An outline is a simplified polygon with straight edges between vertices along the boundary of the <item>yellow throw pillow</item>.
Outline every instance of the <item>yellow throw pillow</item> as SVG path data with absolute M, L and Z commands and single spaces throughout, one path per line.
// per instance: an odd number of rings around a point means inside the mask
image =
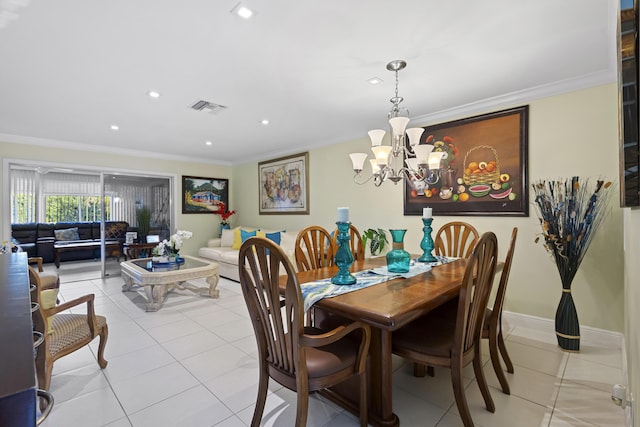
M 40 296 L 40 302 L 43 309 L 49 309 L 55 307 L 57 299 L 58 293 L 58 289 L 49 289 L 41 291 Z M 46 320 L 49 326 L 48 330 L 48 334 L 53 334 L 52 321 L 52 316 Z
M 242 244 L 241 231 L 240 227 L 234 229 L 234 238 L 233 242 L 232 249 L 237 250 L 239 250 Z

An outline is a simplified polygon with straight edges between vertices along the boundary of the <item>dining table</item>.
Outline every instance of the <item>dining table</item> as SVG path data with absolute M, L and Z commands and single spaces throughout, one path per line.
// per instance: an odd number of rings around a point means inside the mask
M 400 421 L 397 415 L 393 413 L 392 398 L 392 333 L 433 309 L 458 296 L 467 265 L 467 259 L 456 259 L 409 278 L 395 278 L 364 288 L 319 300 L 311 307 L 312 315 L 316 320 L 325 316 L 335 316 L 365 323 L 371 327 L 371 339 L 368 372 L 368 395 L 369 424 L 376 426 L 398 426 Z M 359 398 L 356 384 L 342 384 L 322 391 L 323 395 L 353 413 L 358 414 Z M 338 271 L 336 265 L 297 273 L 298 283 L 303 284 L 333 277 Z M 355 261 L 349 270 L 353 273 L 387 265 L 385 257 L 376 257 Z M 280 281 L 280 289 L 284 290 L 286 275 Z

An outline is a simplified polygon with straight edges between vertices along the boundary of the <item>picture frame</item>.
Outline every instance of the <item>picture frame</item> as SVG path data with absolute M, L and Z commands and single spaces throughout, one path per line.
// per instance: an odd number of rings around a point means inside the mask
M 309 169 L 308 152 L 306 152 L 261 162 L 258 166 L 259 192 L 259 215 L 276 214 L 309 214 Z
M 223 202 L 229 208 L 229 179 L 188 176 L 182 176 L 182 214 L 198 214 L 217 213 L 219 208 L 218 203 Z
M 424 207 L 432 207 L 434 215 L 471 216 L 529 216 L 528 151 L 528 105 L 424 127 L 420 143 L 434 145 L 433 151 L 445 151 L 438 170 L 425 172 L 428 176 L 414 176 L 404 181 L 404 215 L 422 215 Z

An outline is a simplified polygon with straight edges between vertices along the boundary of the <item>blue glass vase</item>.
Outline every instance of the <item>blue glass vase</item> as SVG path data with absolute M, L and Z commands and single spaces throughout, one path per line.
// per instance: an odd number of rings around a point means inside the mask
M 409 272 L 411 255 L 408 252 L 404 250 L 404 237 L 407 230 L 405 229 L 389 229 L 392 237 L 392 247 L 393 249 L 386 254 L 387 267 L 389 272 L 398 273 L 404 273 Z

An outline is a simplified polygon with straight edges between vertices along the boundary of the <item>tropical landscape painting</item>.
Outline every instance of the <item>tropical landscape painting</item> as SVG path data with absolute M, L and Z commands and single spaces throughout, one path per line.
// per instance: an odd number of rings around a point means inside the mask
M 187 176 L 182 176 L 182 213 L 216 213 L 219 208 L 218 204 L 221 202 L 228 206 L 229 180 L 225 179 Z

